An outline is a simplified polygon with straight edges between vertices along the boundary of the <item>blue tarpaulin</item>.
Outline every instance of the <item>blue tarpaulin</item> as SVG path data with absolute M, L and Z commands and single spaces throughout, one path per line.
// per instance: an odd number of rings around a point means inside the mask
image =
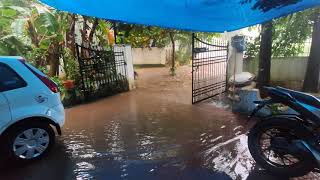
M 320 5 L 320 0 L 40 0 L 43 2 L 59 10 L 111 20 L 128 23 L 139 24 L 194 31 L 215 32 L 219 32 L 230 31 L 257 24 L 295 12 Z

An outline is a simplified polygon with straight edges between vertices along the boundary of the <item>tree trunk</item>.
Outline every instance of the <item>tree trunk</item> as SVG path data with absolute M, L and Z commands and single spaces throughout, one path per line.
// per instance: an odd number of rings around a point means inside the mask
M 308 61 L 306 73 L 303 85 L 303 91 L 310 92 L 318 92 L 319 85 L 320 65 L 320 13 L 319 10 L 316 14 L 314 24 L 313 26 L 312 41 L 310 53 Z
M 27 22 L 28 26 L 27 28 L 29 35 L 31 39 L 32 44 L 37 48 L 39 48 L 40 44 L 39 45 L 40 41 L 36 33 L 36 31 L 33 25 L 29 19 Z M 37 67 L 44 66 L 44 60 L 42 58 L 36 57 L 35 60 L 35 66 Z
M 81 30 L 80 29 L 83 46 L 84 44 L 85 46 L 88 41 L 87 32 L 88 34 L 88 29 L 87 20 L 88 18 L 84 16 L 83 17 L 83 24 L 82 22 L 83 26 Z
M 114 20 L 114 22 L 112 22 L 113 26 L 113 30 L 114 44 L 117 44 L 117 40 L 118 30 L 117 24 Z M 109 39 L 110 41 L 110 38 Z
M 50 46 L 48 50 L 48 54 L 47 58 L 49 63 L 50 68 L 49 71 L 49 75 L 50 77 L 59 76 L 59 69 L 60 61 L 59 63 L 60 57 L 60 47 L 58 43 L 57 42 L 53 42 Z
M 76 20 L 76 16 L 77 15 L 73 14 L 71 16 L 71 23 L 70 28 L 66 33 L 66 44 L 67 46 L 70 50 L 72 56 L 74 57 L 76 56 L 75 37 L 75 28 Z
M 39 48 L 39 40 L 36 34 L 36 30 L 34 29 L 33 25 L 30 20 L 27 21 L 28 27 L 28 31 L 32 42 L 36 48 Z
M 264 86 L 269 85 L 270 81 L 271 58 L 272 54 L 272 34 L 273 28 L 272 21 L 269 21 L 269 22 L 262 24 L 261 31 L 261 42 L 259 54 L 259 70 L 257 80 L 257 86 L 260 88 Z
M 85 46 L 89 47 L 88 38 L 88 34 L 87 36 L 89 26 L 87 24 L 88 18 L 85 16 L 83 16 L 83 28 L 80 30 L 81 34 L 82 42 L 81 42 L 83 46 Z M 90 54 L 88 50 L 84 48 L 81 48 L 81 56 L 85 58 L 86 58 L 90 57 Z
M 49 74 L 50 77 L 59 76 L 59 56 L 58 56 L 55 54 L 49 53 L 48 56 L 49 63 L 50 67 Z
M 94 35 L 97 27 L 99 23 L 98 18 L 95 18 L 94 22 L 91 29 L 88 40 L 89 42 L 89 44 L 91 44 L 93 40 Z
M 172 45 L 172 63 L 171 72 L 174 77 L 175 74 L 175 47 L 174 34 L 171 30 L 169 33 L 169 34 Z

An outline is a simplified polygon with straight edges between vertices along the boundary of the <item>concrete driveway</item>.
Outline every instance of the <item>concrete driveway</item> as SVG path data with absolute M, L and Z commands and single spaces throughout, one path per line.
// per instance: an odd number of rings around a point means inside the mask
M 276 179 L 256 167 L 247 149 L 247 137 L 245 133 L 249 127 L 245 123 L 246 119 L 230 112 L 224 106 L 218 107 L 213 103 L 202 103 L 195 105 L 191 105 L 191 73 L 188 67 L 179 68 L 177 77 L 170 77 L 168 68 L 150 68 L 138 70 L 139 77 L 136 90 L 103 99 L 92 103 L 80 105 L 66 110 L 67 120 L 63 132 L 63 136 L 57 138 L 57 142 L 55 147 L 48 157 L 28 165 L 2 168 L 0 179 L 54 180 L 85 179 L 109 179 L 113 180 L 122 179 L 154 179 L 165 180 L 178 179 L 194 180 L 219 179 L 223 180 L 236 179 Z

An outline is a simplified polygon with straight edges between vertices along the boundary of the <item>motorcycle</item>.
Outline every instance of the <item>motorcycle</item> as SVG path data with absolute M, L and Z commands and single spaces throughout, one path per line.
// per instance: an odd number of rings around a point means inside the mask
M 250 118 L 256 115 L 262 108 L 276 104 L 282 104 L 294 110 L 297 114 L 277 114 L 268 116 L 261 119 L 250 131 L 248 137 L 248 145 L 250 153 L 256 162 L 263 168 L 271 173 L 279 176 L 292 177 L 302 176 L 312 171 L 317 171 L 320 166 L 320 100 L 312 95 L 280 87 L 265 87 L 265 89 L 270 98 L 259 101 L 255 101 L 256 107 L 252 112 L 249 117 Z

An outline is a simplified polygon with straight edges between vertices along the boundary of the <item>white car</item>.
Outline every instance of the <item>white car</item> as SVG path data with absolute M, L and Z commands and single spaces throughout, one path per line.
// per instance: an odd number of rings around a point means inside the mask
M 65 119 L 64 108 L 61 102 L 58 86 L 41 72 L 29 64 L 21 57 L 10 57 L 0 56 L 0 151 L 1 149 L 0 155 L 12 161 L 26 162 L 38 159 L 47 154 L 52 147 L 55 141 L 55 135 L 56 133 L 61 135 L 61 128 L 64 124 Z

